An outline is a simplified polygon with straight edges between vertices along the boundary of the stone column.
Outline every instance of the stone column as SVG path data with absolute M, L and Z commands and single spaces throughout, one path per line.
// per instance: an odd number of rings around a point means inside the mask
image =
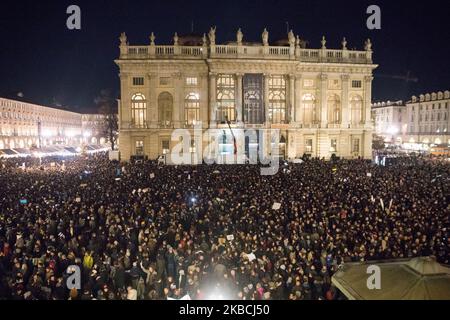
M 147 127 L 153 127 L 157 125 L 157 107 L 158 109 L 157 102 L 156 93 L 155 91 L 156 85 L 155 81 L 157 80 L 157 73 L 148 73 L 147 76 L 148 85 L 146 85 L 148 89 L 147 92 L 146 98 L 147 102 L 147 110 L 146 119 Z
M 367 76 L 365 77 L 364 78 L 364 96 L 363 117 L 363 122 L 365 125 L 371 125 L 371 99 L 372 83 L 373 77 L 371 76 Z
M 210 122 L 209 126 L 212 127 L 216 127 L 216 115 L 217 109 L 216 111 L 217 106 L 216 97 L 217 96 L 216 91 L 216 74 L 211 72 L 209 74 L 209 122 Z
M 302 95 L 301 91 L 302 87 L 301 82 L 302 76 L 300 75 L 296 75 L 295 78 L 295 106 L 294 111 L 295 109 L 294 116 L 294 122 L 298 122 L 302 123 L 303 121 L 303 113 L 301 109 L 301 99 Z
M 348 128 L 350 117 L 349 98 L 349 74 L 345 74 L 341 76 L 342 86 L 342 94 L 341 115 L 342 113 L 341 120 L 342 118 L 341 124 L 342 128 Z
M 290 74 L 289 77 L 289 110 L 288 117 L 286 117 L 287 123 L 291 123 L 295 121 L 295 89 L 294 84 L 295 80 L 295 76 L 294 74 Z
M 266 126 L 268 126 L 270 125 L 269 114 L 269 80 L 270 74 L 264 74 L 264 102 L 265 114 L 265 118 Z
M 202 73 L 199 75 L 200 79 L 200 92 L 199 90 L 200 98 L 200 107 L 199 120 L 200 120 L 202 124 L 202 128 L 207 128 L 208 126 L 208 74 L 206 73 Z
M 129 128 L 129 127 L 131 123 L 131 96 L 129 93 L 129 78 L 130 80 L 129 74 L 120 72 L 122 73 L 119 74 L 121 85 L 121 102 L 120 106 L 121 110 L 120 114 L 121 116 L 119 120 L 121 129 L 122 128 Z
M 243 74 L 241 73 L 237 73 L 236 76 L 236 110 L 237 114 L 236 121 L 238 124 L 242 123 L 243 119 L 243 115 L 242 102 L 243 101 L 242 94 L 242 88 Z
M 328 75 L 323 73 L 320 76 L 320 97 L 321 95 L 320 104 L 320 122 L 321 128 L 326 128 L 328 120 L 327 119 L 327 95 L 328 79 Z
M 184 118 L 184 85 L 183 78 L 182 74 L 178 72 L 172 75 L 175 81 L 174 101 L 173 112 L 173 116 L 172 114 L 174 128 L 180 128 L 182 125 Z

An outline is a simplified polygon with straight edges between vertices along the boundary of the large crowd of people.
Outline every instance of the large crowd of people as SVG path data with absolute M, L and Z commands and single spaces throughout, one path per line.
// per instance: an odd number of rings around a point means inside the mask
M 180 299 L 188 295 L 192 299 L 235 299 L 260 300 L 283 299 L 299 300 L 324 299 L 331 300 L 344 298 L 331 283 L 331 277 L 342 263 L 353 261 L 379 260 L 434 255 L 440 263 L 450 264 L 449 215 L 449 164 L 408 157 L 385 168 L 363 160 L 344 160 L 328 161 L 310 159 L 300 164 L 283 164 L 275 176 L 262 176 L 257 165 L 160 166 L 152 161 L 127 164 L 109 161 L 105 154 L 61 160 L 55 159 L 3 160 L 0 164 L 0 299 L 100 299 Z M 67 284 L 73 264 L 81 269 L 81 288 L 68 289 Z

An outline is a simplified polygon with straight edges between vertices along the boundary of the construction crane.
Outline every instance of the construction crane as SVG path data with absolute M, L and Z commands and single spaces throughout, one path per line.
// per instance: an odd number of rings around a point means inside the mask
M 411 76 L 411 71 L 407 71 L 406 75 L 391 75 L 381 74 L 375 75 L 376 77 L 383 78 L 388 78 L 392 79 L 401 80 L 405 81 L 407 83 L 411 82 L 416 83 L 419 81 L 417 77 L 415 77 Z

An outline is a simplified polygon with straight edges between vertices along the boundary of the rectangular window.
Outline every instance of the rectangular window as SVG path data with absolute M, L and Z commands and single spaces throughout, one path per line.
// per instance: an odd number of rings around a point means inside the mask
M 333 152 L 337 152 L 337 139 L 331 139 L 330 142 L 330 152 L 335 153 Z
M 362 81 L 360 80 L 352 80 L 352 88 L 361 88 L 362 86 Z
M 190 152 L 192 153 L 196 153 L 196 149 L 195 140 L 193 139 L 191 139 L 190 148 Z
M 306 88 L 314 87 L 314 80 L 312 79 L 305 79 L 303 82 L 303 86 Z
M 168 154 L 170 151 L 170 141 L 168 140 L 162 140 L 162 150 L 163 154 Z
M 144 141 L 142 140 L 136 140 L 135 144 L 136 150 L 136 155 L 144 155 Z
M 200 109 L 199 98 L 199 94 L 197 93 L 189 93 L 185 100 L 185 121 L 186 125 L 191 126 L 196 124 L 199 119 Z
M 186 80 L 186 85 L 194 86 L 198 85 L 198 78 L 196 77 L 187 77 Z
M 144 84 L 144 78 L 142 77 L 133 77 L 133 86 L 143 86 Z
M 269 94 L 268 92 L 269 100 L 269 122 L 279 124 L 282 123 L 286 123 L 286 81 L 284 75 L 274 75 L 269 77 Z
M 305 139 L 305 152 L 310 153 L 314 152 L 313 151 L 313 140 L 311 139 Z
M 217 89 L 217 121 L 222 122 L 229 121 L 233 122 L 236 120 L 235 99 L 235 80 L 233 75 L 225 75 L 223 74 L 218 76 L 216 85 Z
M 352 152 L 355 153 L 359 153 L 360 149 L 360 142 L 359 138 L 355 138 L 353 139 L 352 148 Z

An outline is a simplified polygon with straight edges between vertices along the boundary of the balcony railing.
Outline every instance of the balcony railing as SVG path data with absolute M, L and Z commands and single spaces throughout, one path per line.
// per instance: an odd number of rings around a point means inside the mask
M 228 45 L 198 46 L 162 45 L 132 46 L 121 46 L 121 52 L 120 59 L 150 59 L 165 58 L 194 59 L 217 58 L 250 58 L 261 59 L 294 60 L 305 62 L 326 63 L 372 64 L 372 51 L 334 50 L 336 49 L 301 49 L 292 47 L 280 46 L 247 46 L 232 44 Z

